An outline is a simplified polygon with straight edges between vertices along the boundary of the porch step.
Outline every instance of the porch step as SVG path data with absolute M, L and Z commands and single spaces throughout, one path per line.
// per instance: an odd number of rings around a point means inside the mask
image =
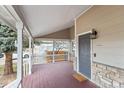
M 77 73 L 75 73 L 74 72 L 73 77 L 80 82 L 82 82 L 88 79 L 86 79 L 86 78 L 81 75 Z

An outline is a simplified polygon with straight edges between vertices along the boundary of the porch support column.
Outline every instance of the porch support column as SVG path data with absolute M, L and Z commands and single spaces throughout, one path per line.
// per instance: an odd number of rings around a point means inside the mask
M 18 53 L 17 58 L 17 78 L 18 80 L 22 80 L 23 76 L 23 41 L 22 43 L 23 35 L 23 23 L 19 22 L 16 24 L 17 32 L 17 55 Z
M 68 50 L 68 61 L 70 61 L 70 57 L 71 47 L 71 41 L 69 39 Z
M 71 40 L 70 43 L 71 44 L 70 47 L 71 47 L 70 50 L 70 58 L 71 56 L 70 61 L 73 62 L 74 62 L 73 57 L 74 57 L 73 52 L 73 40 Z
M 32 39 L 30 35 L 29 38 L 29 74 L 31 74 L 32 62 L 32 47 L 31 42 L 32 44 Z
M 55 45 L 55 41 L 53 39 L 53 57 L 52 55 L 53 59 L 53 63 L 55 63 L 55 53 L 54 49 Z
M 31 65 L 35 64 L 34 63 L 34 40 L 32 38 L 32 61 Z

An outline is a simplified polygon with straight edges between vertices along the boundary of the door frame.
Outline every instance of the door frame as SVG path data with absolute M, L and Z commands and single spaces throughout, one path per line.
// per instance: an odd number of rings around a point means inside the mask
M 76 35 L 76 43 L 77 47 L 76 48 L 77 62 L 76 66 L 77 70 L 76 69 L 77 73 L 79 73 L 80 74 L 89 80 L 92 80 L 92 67 L 93 57 L 92 53 L 93 55 L 93 48 L 91 47 L 93 47 L 92 43 L 93 45 L 93 41 L 94 40 L 90 39 L 90 48 L 91 46 L 90 50 L 90 54 L 91 66 L 91 79 L 87 77 L 80 72 L 79 71 L 79 36 L 85 35 L 91 33 L 92 33 L 92 29 L 91 31 L 83 32 L 79 34 Z

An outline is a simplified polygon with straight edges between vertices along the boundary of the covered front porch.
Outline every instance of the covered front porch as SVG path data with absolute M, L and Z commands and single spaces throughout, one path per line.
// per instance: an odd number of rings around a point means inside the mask
M 78 56 L 76 52 L 77 46 L 77 44 L 75 34 L 75 29 L 74 18 L 78 15 L 83 11 L 90 8 L 92 6 L 39 6 L 0 6 L 1 10 L 2 10 L 9 15 L 3 17 L 3 22 L 11 27 L 16 31 L 17 35 L 16 45 L 17 49 L 16 54 L 17 54 L 16 63 L 17 67 L 16 68 L 16 76 L 14 80 L 10 81 L 7 85 L 1 87 L 10 88 L 97 88 L 98 86 L 91 81 L 93 79 L 88 79 L 83 73 L 79 73 L 78 68 Z M 31 7 L 35 10 L 39 9 L 39 11 L 43 11 L 45 15 L 46 16 L 42 15 L 43 17 L 39 22 L 41 16 L 40 12 L 38 15 L 34 15 L 35 17 L 33 17 L 32 12 Z M 80 81 L 73 76 L 73 75 L 78 73 L 85 80 L 81 81 Z M 28 23 L 28 18 L 29 18 L 30 20 L 31 14 L 33 18 L 32 23 L 36 22 L 36 24 L 33 24 L 32 28 L 32 30 L 30 27 L 32 24 Z M 48 20 L 44 20 L 44 18 L 49 19 L 54 19 L 50 17 L 58 18 L 55 20 L 54 25 L 52 21 Z M 49 12 L 52 9 L 55 13 L 55 14 Z M 24 14 L 22 13 L 23 9 L 26 10 L 25 13 Z M 51 16 L 47 16 L 47 11 L 51 15 Z M 40 26 L 45 24 L 44 29 Z M 7 21 L 9 17 L 11 17 L 11 20 Z M 24 54 L 28 56 L 29 57 L 23 57 Z M 37 23 L 42 24 L 40 25 L 36 25 Z M 27 11 L 29 14 L 25 14 Z M 70 11 L 71 12 L 69 14 L 68 11 Z M 49 27 L 48 26 L 47 28 L 48 24 L 50 24 Z M 65 15 L 67 13 L 69 15 Z M 29 16 L 29 17 L 25 18 L 27 17 L 25 16 Z M 35 18 L 39 18 L 39 19 L 35 19 Z M 63 19 L 59 18 L 62 17 Z M 43 19 L 44 22 L 42 22 Z M 13 21 L 13 23 L 10 22 Z M 64 16 L 62 13 L 63 12 Z

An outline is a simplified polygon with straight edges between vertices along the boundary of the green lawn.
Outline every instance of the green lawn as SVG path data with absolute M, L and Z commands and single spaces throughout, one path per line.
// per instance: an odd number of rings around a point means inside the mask
M 0 65 L 0 74 L 3 74 L 4 70 L 4 65 Z M 17 70 L 17 66 L 14 62 L 13 67 L 13 71 L 16 72 Z

